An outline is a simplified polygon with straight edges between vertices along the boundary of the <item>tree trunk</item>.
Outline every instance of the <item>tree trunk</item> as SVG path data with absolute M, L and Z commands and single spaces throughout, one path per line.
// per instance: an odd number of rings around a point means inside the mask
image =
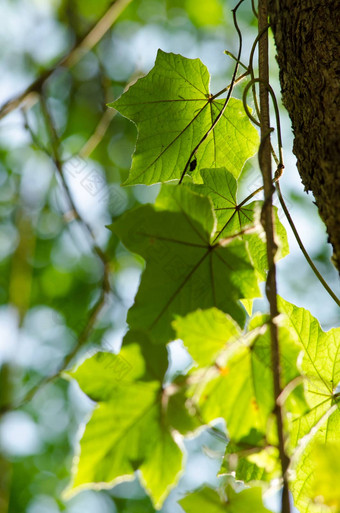
M 297 166 L 306 191 L 312 191 L 321 217 L 326 225 L 330 242 L 333 246 L 333 262 L 340 272 L 340 0 L 269 0 L 270 23 L 274 34 L 280 71 L 280 78 L 283 102 L 291 118 L 294 135 L 294 152 L 297 158 Z

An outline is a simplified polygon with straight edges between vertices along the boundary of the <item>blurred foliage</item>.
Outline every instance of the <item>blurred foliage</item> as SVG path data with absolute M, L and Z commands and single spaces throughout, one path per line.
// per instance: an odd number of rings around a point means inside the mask
M 213 75 L 213 86 L 219 89 L 229 82 L 233 61 L 222 53 L 225 48 L 236 51 L 230 10 L 233 6 L 225 0 L 132 0 L 112 27 L 75 66 L 56 68 L 42 89 L 60 141 L 60 152 L 65 176 L 78 210 L 94 232 L 98 245 L 110 255 L 109 270 L 111 292 L 93 330 L 81 349 L 80 355 L 89 354 L 99 348 L 118 349 L 125 327 L 126 310 L 131 304 L 142 265 L 142 259 L 127 252 L 117 239 L 105 226 L 127 209 L 144 203 L 155 197 L 157 187 L 120 188 L 119 184 L 127 178 L 136 137 L 136 127 L 120 115 L 108 118 L 106 104 L 117 99 L 128 83 L 149 70 L 154 61 L 158 47 L 202 59 Z M 90 311 L 102 293 L 103 263 L 93 249 L 93 242 L 80 222 L 73 215 L 51 157 L 51 138 L 37 94 L 31 94 L 27 103 L 0 121 L 0 326 L 3 332 L 0 342 L 0 407 L 19 403 L 28 391 L 47 376 L 55 373 L 87 325 Z M 103 513 L 147 513 L 155 510 L 137 483 L 105 492 L 85 492 L 66 503 L 60 496 L 69 481 L 69 471 L 77 427 L 94 406 L 72 385 L 58 379 L 45 387 L 20 410 L 3 415 L 0 426 L 0 513 L 70 513 L 99 511 Z M 113 4 L 107 0 L 2 0 L 0 7 L 0 67 L 2 74 L 0 93 L 1 103 L 22 91 L 45 70 L 54 65 L 90 30 Z M 250 31 L 255 30 L 255 22 L 249 4 L 240 13 L 240 23 Z M 162 511 L 181 511 L 170 498 Z M 318 258 L 326 267 L 325 250 L 319 248 Z M 247 163 L 247 173 L 251 175 L 253 168 Z

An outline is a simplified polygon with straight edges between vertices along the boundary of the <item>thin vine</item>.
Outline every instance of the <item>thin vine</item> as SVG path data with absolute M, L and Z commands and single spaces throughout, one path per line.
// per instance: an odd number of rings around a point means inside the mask
M 282 478 L 283 484 L 281 506 L 281 513 L 290 513 L 289 487 L 287 474 L 290 462 L 285 450 L 284 411 L 278 400 L 282 392 L 281 377 L 281 367 L 279 338 L 277 320 L 278 314 L 275 255 L 277 248 L 274 238 L 273 213 L 272 202 L 273 190 L 271 162 L 270 125 L 269 100 L 268 89 L 264 86 L 263 82 L 269 83 L 268 40 L 268 33 L 266 29 L 268 22 L 267 0 L 259 0 L 258 9 L 258 25 L 259 33 L 264 32 L 259 41 L 259 64 L 260 90 L 260 119 L 261 143 L 259 151 L 259 163 L 263 179 L 265 200 L 262 210 L 261 219 L 266 235 L 268 270 L 266 285 L 266 294 L 270 308 L 271 354 L 275 405 L 274 412 L 276 417 Z

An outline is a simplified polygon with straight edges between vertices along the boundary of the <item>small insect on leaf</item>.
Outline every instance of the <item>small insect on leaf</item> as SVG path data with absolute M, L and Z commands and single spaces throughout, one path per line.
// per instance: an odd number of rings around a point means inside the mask
M 190 169 L 189 167 L 190 172 L 191 172 L 195 170 L 197 165 L 197 161 L 196 156 L 190 163 Z

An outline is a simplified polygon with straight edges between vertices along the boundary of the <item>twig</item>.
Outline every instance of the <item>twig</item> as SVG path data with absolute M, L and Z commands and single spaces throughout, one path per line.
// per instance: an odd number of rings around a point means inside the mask
M 1 119 L 20 106 L 34 92 L 40 92 L 46 80 L 53 74 L 55 70 L 61 67 L 66 68 L 71 68 L 87 53 L 98 43 L 123 11 L 133 0 L 117 0 L 106 12 L 102 17 L 83 39 L 65 56 L 53 66 L 44 72 L 20 94 L 5 103 L 0 110 L 0 119 Z
M 79 152 L 78 156 L 81 158 L 88 158 L 102 140 L 112 120 L 117 113 L 117 111 L 113 109 L 108 109 L 104 111 L 104 112 L 96 127 L 94 132 L 91 136 L 86 142 Z
M 70 353 L 66 355 L 57 371 L 51 375 L 44 378 L 27 392 L 21 400 L 15 405 L 4 405 L 0 410 L 0 415 L 8 411 L 19 408 L 31 400 L 42 387 L 55 380 L 68 365 L 88 338 L 98 318 L 106 303 L 106 295 L 110 292 L 109 273 L 109 263 L 105 254 L 102 249 L 98 246 L 93 232 L 90 226 L 80 215 L 75 205 L 67 183 L 64 176 L 62 165 L 59 153 L 59 139 L 50 113 L 44 97 L 41 94 L 41 106 L 47 129 L 50 135 L 52 151 L 51 157 L 53 161 L 72 209 L 79 222 L 91 239 L 93 249 L 103 264 L 103 278 L 100 297 L 93 307 L 85 326 L 79 335 L 76 344 Z M 33 131 L 29 129 L 35 143 L 40 146 Z M 44 146 L 42 151 L 47 151 Z M 27 119 L 26 121 L 29 127 Z
M 81 216 L 74 202 L 70 191 L 63 172 L 62 163 L 59 154 L 59 139 L 52 119 L 47 106 L 44 96 L 42 94 L 40 98 L 42 110 L 47 128 L 50 134 L 52 151 L 52 158 L 66 194 L 70 205 L 76 219 L 79 219 L 81 225 L 90 237 L 92 241 L 93 250 L 98 256 L 102 262 L 104 267 L 104 277 L 107 273 L 107 258 L 103 251 L 97 244 L 95 236 L 91 227 Z M 105 287 L 109 289 L 108 282 Z
M 290 461 L 284 449 L 285 438 L 283 422 L 283 411 L 278 401 L 282 392 L 281 381 L 281 370 L 279 340 L 277 321 L 278 314 L 275 257 L 277 247 L 274 240 L 272 197 L 274 189 L 272 179 L 270 134 L 272 130 L 270 126 L 269 97 L 268 89 L 263 83 L 269 84 L 268 39 L 268 34 L 266 29 L 259 41 L 259 57 L 260 101 L 261 143 L 259 153 L 259 163 L 263 178 L 265 199 L 262 211 L 261 220 L 266 234 L 268 267 L 268 274 L 266 284 L 266 294 L 270 308 L 271 355 L 275 404 L 275 413 L 277 424 L 280 460 L 283 482 L 281 513 L 290 513 L 290 506 L 288 480 L 287 473 Z M 260 34 L 268 24 L 267 0 L 259 0 L 258 7 L 258 29 Z
M 76 343 L 71 352 L 66 355 L 57 371 L 50 375 L 43 378 L 26 393 L 17 404 L 13 404 L 5 405 L 0 408 L 0 416 L 5 413 L 22 407 L 34 398 L 38 391 L 40 390 L 48 384 L 56 380 L 60 376 L 61 372 L 65 370 L 69 364 L 86 341 L 91 333 L 100 313 L 105 305 L 107 291 L 103 288 L 100 297 L 94 306 L 85 327 L 79 335 Z

